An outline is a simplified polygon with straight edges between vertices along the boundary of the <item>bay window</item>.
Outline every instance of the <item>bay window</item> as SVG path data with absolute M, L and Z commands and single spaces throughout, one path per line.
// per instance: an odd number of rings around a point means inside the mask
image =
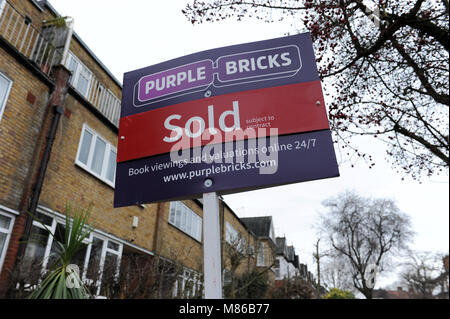
M 84 241 L 81 248 L 77 251 L 72 262 L 79 267 L 82 280 L 89 286 L 94 289 L 94 294 L 99 295 L 104 295 L 105 286 L 113 278 L 118 276 L 120 267 L 120 262 L 123 248 L 122 244 L 111 239 L 94 231 Z M 56 241 L 64 243 L 65 233 L 65 221 L 61 218 L 52 216 L 42 213 L 37 213 L 37 217 L 41 222 L 33 220 L 30 237 L 25 252 L 25 259 L 27 263 L 29 271 L 38 264 L 42 274 L 57 262 L 56 258 L 59 248 Z M 45 228 L 41 223 L 45 223 Z M 52 236 L 49 231 L 54 235 Z

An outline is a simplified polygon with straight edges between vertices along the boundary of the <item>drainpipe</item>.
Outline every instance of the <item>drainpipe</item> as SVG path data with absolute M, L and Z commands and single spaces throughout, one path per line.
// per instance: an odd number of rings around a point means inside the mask
M 57 105 L 53 105 L 53 116 L 52 121 L 50 125 L 50 130 L 47 136 L 46 140 L 46 144 L 43 156 L 41 162 L 39 166 L 36 182 L 33 188 L 30 203 L 28 208 L 28 212 L 33 216 L 35 216 L 46 172 L 53 144 L 55 138 L 58 125 L 60 118 L 63 113 L 63 108 Z M 26 222 L 25 227 L 19 247 L 18 252 L 18 260 L 22 259 L 30 233 L 33 219 L 29 214 L 26 218 Z
M 153 250 L 155 254 L 159 256 L 160 252 L 160 243 L 162 242 L 163 230 L 161 229 L 162 225 L 162 221 L 163 219 L 166 206 L 166 202 L 161 202 L 157 204 L 157 210 L 155 226 L 153 241 Z

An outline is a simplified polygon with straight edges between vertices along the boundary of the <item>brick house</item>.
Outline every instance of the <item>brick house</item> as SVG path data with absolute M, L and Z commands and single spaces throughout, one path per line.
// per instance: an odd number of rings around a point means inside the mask
M 77 256 L 76 262 L 80 267 L 82 278 L 93 285 L 95 295 L 106 295 L 110 278 L 106 269 L 112 270 L 114 279 L 132 264 L 141 266 L 141 271 L 157 257 L 174 266 L 175 262 L 183 266 L 181 272 L 174 272 L 172 265 L 166 275 L 172 278 L 162 297 L 178 296 L 191 298 L 201 290 L 201 276 L 203 264 L 202 227 L 203 210 L 201 200 L 187 200 L 132 206 L 114 209 L 113 204 L 117 137 L 122 85 L 102 63 L 73 30 L 73 19 L 60 17 L 56 11 L 47 1 L 25 0 L 0 0 L 0 297 L 8 291 L 11 277 L 18 268 L 23 275 L 31 271 L 31 262 L 23 266 L 23 261 L 36 261 L 43 270 L 52 262 L 52 253 L 55 249 L 54 239 L 39 222 L 33 220 L 28 213 L 38 216 L 57 237 L 64 234 L 64 210 L 67 202 L 84 207 L 92 205 L 92 212 L 89 221 L 94 230 Z M 272 267 L 276 246 L 272 217 L 239 218 L 225 202 L 220 200 L 222 248 L 222 259 L 225 281 L 231 265 L 225 250 L 239 238 L 238 249 L 242 249 L 247 253 L 235 270 L 239 274 L 254 268 L 270 267 L 269 281 L 274 281 L 275 275 Z M 131 286 L 139 285 L 140 278 L 135 277 Z
M 276 242 L 273 223 L 272 216 L 264 216 L 262 217 L 251 217 L 241 218 L 241 221 L 255 234 L 258 245 L 256 248 L 256 267 L 260 269 L 263 268 L 270 267 L 270 271 L 268 271 L 268 277 L 270 282 L 275 282 L 275 255 L 277 247 Z
M 300 271 L 298 262 L 299 260 L 298 255 L 295 254 L 294 246 L 288 246 L 285 237 L 276 237 L 276 241 L 277 247 L 276 251 L 275 272 L 275 280 L 280 280 L 288 278 L 292 278 L 300 275 Z
M 29 217 L 28 212 L 38 215 L 52 231 L 63 231 L 63 214 L 66 201 L 86 207 L 90 203 L 94 207 L 90 222 L 95 229 L 83 250 L 80 262 L 87 272 L 87 266 L 95 262 L 100 268 L 107 262 L 120 264 L 121 256 L 129 250 L 136 250 L 149 255 L 153 254 L 153 242 L 149 239 L 155 228 L 157 205 L 112 209 L 116 151 L 117 127 L 120 109 L 121 85 L 70 28 L 70 21 L 63 28 L 51 24 L 58 15 L 46 1 L 1 1 L 0 8 L 0 75 L 2 82 L 0 133 L 0 213 L 7 230 L 1 253 L 1 280 L 3 288 L 9 274 L 21 258 L 42 260 L 45 269 L 54 246 L 52 237 L 48 235 L 40 224 Z M 139 227 L 132 227 L 133 216 L 139 218 Z

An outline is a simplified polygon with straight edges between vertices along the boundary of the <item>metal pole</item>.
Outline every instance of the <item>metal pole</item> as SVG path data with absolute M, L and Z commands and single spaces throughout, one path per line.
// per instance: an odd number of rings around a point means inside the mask
M 203 236 L 204 258 L 204 277 L 205 299 L 222 299 L 221 252 L 221 247 L 219 213 L 219 203 L 217 194 L 214 192 L 203 194 Z

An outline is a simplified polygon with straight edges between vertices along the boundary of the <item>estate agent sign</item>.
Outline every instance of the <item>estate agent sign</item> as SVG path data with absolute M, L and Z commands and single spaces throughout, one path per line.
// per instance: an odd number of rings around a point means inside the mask
M 118 207 L 143 203 L 198 197 L 207 192 L 222 194 L 292 183 L 339 176 L 325 105 L 309 33 L 226 47 L 200 52 L 124 74 L 122 106 L 119 134 L 114 206 Z

